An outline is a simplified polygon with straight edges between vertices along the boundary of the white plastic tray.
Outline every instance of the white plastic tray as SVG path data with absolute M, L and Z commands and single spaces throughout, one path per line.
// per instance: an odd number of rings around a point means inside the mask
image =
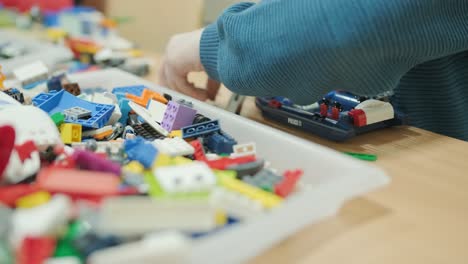
M 7 32 L 0 30 L 0 43 L 9 42 L 13 42 L 18 45 L 25 48 L 27 50 L 27 54 L 9 59 L 0 59 L 0 64 L 3 68 L 2 70 L 4 74 L 8 76 L 12 75 L 12 71 L 16 68 L 35 61 L 40 60 L 46 64 L 50 68 L 52 68 L 59 63 L 73 59 L 73 53 L 67 48 L 63 46 L 51 44 L 44 41 L 39 41 L 36 39 L 23 36 L 11 32 Z
M 334 215 L 345 201 L 375 189 L 388 183 L 389 179 L 384 172 L 374 166 L 346 156 L 335 151 L 239 116 L 180 94 L 171 90 L 158 86 L 140 78 L 116 69 L 109 69 L 104 71 L 84 73 L 73 75 L 70 78 L 78 82 L 82 88 L 89 88 L 102 87 L 110 90 L 114 87 L 141 84 L 162 93 L 170 93 L 174 99 L 183 99 L 192 101 L 197 110 L 208 117 L 219 119 L 222 128 L 237 139 L 241 143 L 254 141 L 257 145 L 257 151 L 259 155 L 272 163 L 272 167 L 281 170 L 300 168 L 305 171 L 304 182 L 309 183 L 311 187 L 287 199 L 281 207 L 251 222 L 239 224 L 222 230 L 214 235 L 207 236 L 198 240 L 193 249 L 190 262 L 202 264 L 213 263 L 238 263 L 243 262 L 253 257 L 307 225 L 318 222 L 328 216 Z

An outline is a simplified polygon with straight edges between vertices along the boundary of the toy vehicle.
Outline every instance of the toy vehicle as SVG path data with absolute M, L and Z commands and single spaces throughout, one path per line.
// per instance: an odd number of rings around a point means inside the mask
M 302 106 L 294 104 L 291 100 L 283 97 L 260 97 L 256 98 L 256 104 L 261 110 L 263 115 L 266 117 L 287 125 L 297 127 L 305 131 L 333 141 L 344 141 L 361 134 L 382 128 L 398 125 L 404 125 L 407 121 L 407 117 L 394 108 L 391 102 L 386 101 L 387 97 L 374 99 L 356 95 L 345 91 L 333 91 L 325 95 L 322 100 L 309 106 Z

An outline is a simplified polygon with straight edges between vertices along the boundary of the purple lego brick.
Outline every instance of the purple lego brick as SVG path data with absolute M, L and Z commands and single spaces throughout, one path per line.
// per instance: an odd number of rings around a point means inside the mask
M 192 125 L 194 119 L 197 112 L 196 110 L 187 106 L 178 103 L 173 101 L 169 101 L 162 121 L 161 126 L 165 129 L 169 131 L 177 130 L 183 127 L 187 126 Z
M 74 152 L 72 157 L 78 167 L 82 169 L 87 170 L 112 173 L 118 176 L 122 175 L 121 174 L 121 166 L 118 164 L 106 159 L 101 156 L 89 151 L 81 150 L 76 149 Z

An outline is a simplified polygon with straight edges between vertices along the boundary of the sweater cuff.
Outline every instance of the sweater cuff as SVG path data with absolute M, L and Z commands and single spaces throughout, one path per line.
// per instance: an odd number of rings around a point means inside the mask
M 205 70 L 210 78 L 220 82 L 218 70 L 218 58 L 219 40 L 219 36 L 218 32 L 217 23 L 213 23 L 205 28 L 202 35 L 200 42 L 200 56 L 201 62 Z

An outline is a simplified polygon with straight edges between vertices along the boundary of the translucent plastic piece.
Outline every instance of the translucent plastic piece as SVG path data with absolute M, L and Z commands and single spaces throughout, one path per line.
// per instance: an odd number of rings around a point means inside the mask
M 190 240 L 178 232 L 164 231 L 166 232 L 156 233 L 149 236 L 140 241 L 123 244 L 119 246 L 97 251 L 90 256 L 88 260 L 88 264 L 122 264 L 133 263 L 144 264 L 165 263 L 178 264 L 187 263 L 190 251 Z
M 105 234 L 111 234 L 124 237 L 131 237 L 139 235 L 144 235 L 150 232 L 165 229 L 175 229 L 193 232 L 205 232 L 216 228 L 216 210 L 207 200 L 195 200 L 191 201 L 185 200 L 155 200 L 148 197 L 117 197 L 115 198 L 109 198 L 104 201 L 101 208 L 98 228 L 98 232 Z

